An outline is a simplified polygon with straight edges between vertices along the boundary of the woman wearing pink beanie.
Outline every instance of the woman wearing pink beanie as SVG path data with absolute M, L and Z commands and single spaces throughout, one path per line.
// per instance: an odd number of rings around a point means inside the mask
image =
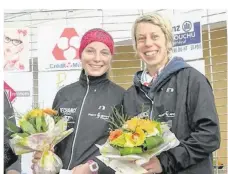
M 68 128 L 74 128 L 74 132 L 68 137 L 57 145 L 55 149 L 56 154 L 60 157 L 63 162 L 63 169 L 72 170 L 72 174 L 93 174 L 97 173 L 102 174 L 114 174 L 115 172 L 106 166 L 95 157 L 99 155 L 99 149 L 93 144 L 102 144 L 107 140 L 108 134 L 108 122 L 109 116 L 112 112 L 112 108 L 121 105 L 125 90 L 109 80 L 107 75 L 111 64 L 112 56 L 114 53 L 114 41 L 110 34 L 102 29 L 93 29 L 86 32 L 82 37 L 79 52 L 83 69 L 81 73 L 79 81 L 64 87 L 58 91 L 53 103 L 53 109 L 58 110 L 60 115 L 67 117 L 69 121 Z M 35 163 L 41 158 L 41 153 L 37 152 L 34 156 L 33 163 Z

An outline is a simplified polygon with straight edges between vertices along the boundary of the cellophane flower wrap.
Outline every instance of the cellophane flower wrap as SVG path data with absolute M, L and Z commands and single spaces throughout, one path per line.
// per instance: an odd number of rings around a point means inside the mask
M 37 108 L 31 110 L 26 114 L 19 118 L 18 125 L 20 126 L 18 127 L 14 124 L 8 120 L 7 122 L 8 128 L 12 133 L 10 141 L 10 145 L 16 155 L 20 155 L 32 152 L 38 151 L 42 151 L 42 156 L 38 163 L 34 165 L 34 169 L 36 174 L 55 174 L 59 172 L 63 165 L 61 159 L 54 153 L 54 149 L 55 145 L 62 141 L 65 138 L 73 132 L 73 128 L 68 130 L 67 129 L 67 120 L 63 117 L 59 116 L 57 111 L 50 109 L 41 109 Z
M 166 151 L 179 145 L 179 141 L 175 136 L 169 129 L 167 124 L 152 120 L 148 118 L 143 118 L 139 116 L 135 116 L 131 117 L 121 114 L 115 110 L 114 115 L 110 117 L 110 130 L 108 139 L 106 143 L 102 145 L 95 145 L 99 148 L 101 155 L 96 157 L 117 172 L 115 173 L 129 173 L 133 174 L 146 173 L 147 171 L 140 166 L 149 161 L 153 157 L 159 155 L 161 152 Z

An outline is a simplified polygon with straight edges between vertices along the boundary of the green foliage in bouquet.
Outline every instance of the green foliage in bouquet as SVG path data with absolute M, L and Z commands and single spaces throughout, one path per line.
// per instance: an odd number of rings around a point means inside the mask
M 109 121 L 109 126 L 110 130 L 113 130 L 121 128 L 130 117 L 131 116 L 129 116 L 125 114 L 124 113 L 123 106 L 119 106 L 118 108 L 116 107 L 112 109 L 112 113 L 109 118 L 108 123 Z
M 16 135 L 23 137 L 25 137 L 33 134 L 38 133 L 46 132 L 48 129 L 48 125 L 45 117 L 50 116 L 52 117 L 55 123 L 57 123 L 61 118 L 61 116 L 58 116 L 58 115 L 57 111 L 50 109 L 42 109 L 37 108 L 33 109 L 27 113 L 19 119 L 19 127 L 17 127 L 17 125 L 11 121 L 9 120 L 7 120 L 7 129 L 12 133 L 11 135 L 12 139 Z

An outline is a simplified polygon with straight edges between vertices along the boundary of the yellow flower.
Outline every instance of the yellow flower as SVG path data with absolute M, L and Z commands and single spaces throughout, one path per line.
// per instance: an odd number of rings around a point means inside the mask
M 31 118 L 35 117 L 39 117 L 44 116 L 44 111 L 41 109 L 34 109 L 32 110 L 28 113 L 26 118 L 32 117 Z
M 149 134 L 154 133 L 156 131 L 156 127 L 158 123 L 156 122 L 154 122 L 150 120 L 141 120 L 139 125 L 141 129 L 148 133 Z
M 135 131 L 138 126 L 139 126 L 140 120 L 139 118 L 135 117 L 127 121 L 126 122 L 125 128 L 126 128 L 132 131 Z
M 127 121 L 126 122 L 123 127 L 125 129 L 127 129 L 133 131 L 133 132 L 138 128 L 142 129 L 146 134 L 150 136 L 155 135 L 157 135 L 159 132 L 158 127 L 160 123 L 158 122 L 147 119 L 142 119 L 135 117 Z
M 144 143 L 146 136 L 143 130 L 139 128 L 138 129 L 137 127 L 135 132 L 131 132 L 125 133 L 125 138 L 126 142 L 124 146 L 125 147 L 134 147 L 142 145 Z

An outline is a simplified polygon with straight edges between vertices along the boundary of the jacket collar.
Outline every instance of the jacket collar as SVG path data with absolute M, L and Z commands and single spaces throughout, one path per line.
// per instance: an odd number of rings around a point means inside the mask
M 88 76 L 89 84 L 90 85 L 96 85 L 100 83 L 104 83 L 109 81 L 108 77 L 108 73 L 106 73 L 100 76 L 95 77 L 93 76 Z M 81 74 L 79 80 L 82 85 L 87 85 L 87 75 L 85 73 L 84 68 L 81 72 Z
M 180 57 L 175 57 L 168 62 L 168 63 L 163 69 L 157 77 L 153 82 L 153 83 L 148 86 L 149 87 L 151 91 L 155 91 L 160 89 L 171 77 L 179 71 L 183 69 L 191 67 L 184 61 L 184 59 Z M 143 73 L 143 71 L 140 71 L 135 74 L 134 81 L 135 86 L 142 88 L 141 79 L 141 77 Z

